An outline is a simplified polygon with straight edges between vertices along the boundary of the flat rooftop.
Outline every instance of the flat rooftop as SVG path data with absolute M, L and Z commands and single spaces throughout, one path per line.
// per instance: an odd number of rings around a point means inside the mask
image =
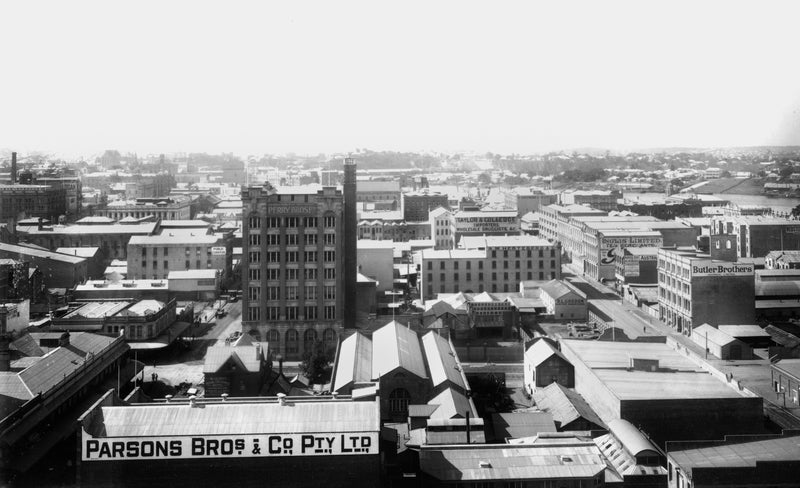
M 684 469 L 691 470 L 695 468 L 714 468 L 755 467 L 757 462 L 796 461 L 800 460 L 800 436 L 756 440 L 749 442 L 739 438 L 730 442 L 720 441 L 704 443 L 700 442 L 696 443 L 696 447 L 678 450 L 670 450 L 671 443 L 667 444 L 668 455 L 679 465 Z M 682 443 L 675 443 L 676 447 Z
M 562 340 L 562 350 L 568 358 L 578 356 L 619 400 L 742 398 L 740 394 L 664 343 L 614 342 L 567 340 Z M 655 372 L 645 371 L 628 371 L 632 358 L 658 360 L 659 370 Z

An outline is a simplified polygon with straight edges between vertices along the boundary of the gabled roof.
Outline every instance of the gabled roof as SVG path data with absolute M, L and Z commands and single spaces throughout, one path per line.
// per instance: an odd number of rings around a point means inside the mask
M 452 388 L 447 388 L 428 402 L 428 405 L 440 405 L 431 415 L 430 419 L 441 419 L 464 418 L 469 411 L 471 418 L 477 417 L 476 412 L 469 398 Z
M 561 428 L 581 418 L 603 428 L 604 423 L 591 408 L 581 395 L 574 390 L 566 388 L 557 383 L 553 383 L 544 388 L 535 390 L 534 397 L 537 406 L 542 409 L 551 413 L 554 419 Z
M 203 374 L 211 374 L 219 372 L 221 368 L 231 360 L 242 369 L 253 373 L 261 371 L 261 361 L 268 357 L 268 343 L 257 343 L 238 346 L 215 345 L 207 349 L 203 370 Z
M 425 355 L 427 360 L 431 378 L 434 388 L 446 382 L 463 390 L 468 390 L 468 386 L 464 375 L 455 355 L 455 351 L 451 350 L 449 342 L 435 332 L 431 331 L 426 334 L 422 337 L 422 341 Z
M 393 321 L 374 332 L 372 337 L 373 349 L 378 354 L 373 354 L 372 363 L 372 377 L 377 378 L 398 368 L 403 369 L 421 378 L 427 377 L 422 351 L 417 334 L 409 328 L 395 321 Z
M 525 352 L 525 356 L 529 358 L 534 367 L 538 367 L 542 363 L 554 355 L 559 357 L 564 361 L 571 364 L 565 356 L 547 340 L 542 338 L 543 339 L 536 340 Z
M 54 348 L 31 365 L 19 372 L 0 372 L 0 418 L 4 418 L 21 404 L 40 393 L 46 394 L 61 383 L 73 373 L 109 347 L 117 338 L 82 332 L 70 334 L 70 344 Z M 38 334 L 31 334 L 34 341 L 38 341 Z M 59 337 L 64 333 L 58 333 Z
M 337 360 L 334 382 L 332 386 L 334 392 L 354 383 L 370 381 L 372 378 L 372 364 L 373 350 L 372 340 L 361 332 L 356 332 L 342 340 Z

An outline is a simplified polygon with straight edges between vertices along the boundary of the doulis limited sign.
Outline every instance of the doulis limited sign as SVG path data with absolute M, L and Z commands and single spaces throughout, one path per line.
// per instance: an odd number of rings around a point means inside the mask
M 82 461 L 110 461 L 133 460 L 209 458 L 231 458 L 354 455 L 378 454 L 378 433 L 334 433 L 210 436 L 152 437 L 128 438 L 95 438 L 83 432 Z

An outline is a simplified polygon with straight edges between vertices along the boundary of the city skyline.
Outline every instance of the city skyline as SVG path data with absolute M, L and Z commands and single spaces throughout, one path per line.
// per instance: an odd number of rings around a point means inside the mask
M 471 3 L 404 4 L 402 8 L 358 2 L 295 5 L 240 3 L 220 8 L 210 3 L 137 4 L 136 9 L 91 2 L 68 5 L 11 4 L 0 7 L 7 22 L 0 39 L 11 50 L 3 57 L 12 75 L 3 79 L 0 148 L 88 157 L 109 148 L 141 153 L 198 152 L 248 154 L 281 153 L 346 153 L 357 148 L 406 151 L 532 153 L 592 147 L 621 151 L 650 147 L 731 147 L 800 144 L 800 90 L 795 81 L 800 70 L 792 62 L 793 22 L 799 7 L 787 1 L 755 7 L 746 2 L 674 2 L 643 5 L 633 2 L 549 4 L 510 3 L 488 6 Z

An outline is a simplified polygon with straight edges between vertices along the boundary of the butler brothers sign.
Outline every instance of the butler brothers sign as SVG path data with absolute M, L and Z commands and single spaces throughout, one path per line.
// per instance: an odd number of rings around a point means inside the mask
M 712 276 L 752 276 L 754 273 L 754 265 L 750 264 L 724 263 L 714 262 L 698 263 L 693 263 L 691 268 L 693 277 Z

